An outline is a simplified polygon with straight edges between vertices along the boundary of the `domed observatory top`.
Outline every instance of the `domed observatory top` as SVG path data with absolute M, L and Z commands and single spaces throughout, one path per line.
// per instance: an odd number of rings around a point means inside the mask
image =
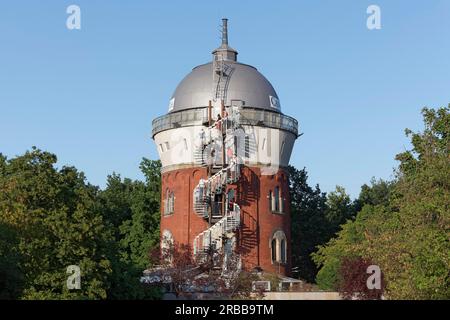
M 254 67 L 236 62 L 229 63 L 233 69 L 232 75 L 230 77 L 224 102 L 225 105 L 232 105 L 234 100 L 243 102 L 245 108 L 252 108 L 269 110 L 275 112 L 280 112 L 280 106 L 278 97 L 273 87 L 267 79 Z M 175 112 L 188 109 L 208 106 L 208 101 L 213 101 L 213 63 L 209 63 L 195 67 L 180 83 L 171 98 L 169 112 Z
M 214 110 L 212 114 L 216 115 L 220 113 L 221 105 L 228 107 L 236 105 L 242 108 L 242 113 L 249 125 L 258 125 L 290 131 L 297 137 L 298 131 L 298 122 L 294 119 L 282 114 L 278 95 L 269 81 L 253 66 L 237 62 L 238 52 L 228 45 L 228 34 L 227 19 L 222 19 L 222 45 L 212 52 L 212 62 L 197 66 L 179 83 L 169 101 L 168 114 L 153 120 L 152 136 L 162 131 L 180 127 L 201 125 L 208 122 L 208 105 Z
M 280 112 L 280 106 L 278 96 L 271 84 L 255 67 L 237 62 L 237 58 L 238 52 L 228 45 L 228 40 L 227 19 L 223 19 L 222 40 L 221 46 L 213 51 L 213 61 L 196 67 L 183 79 L 177 87 L 170 100 L 169 108 L 169 112 L 176 112 L 182 110 L 208 106 L 208 101 L 212 101 L 217 100 L 219 94 L 215 94 L 217 83 L 214 74 L 220 71 L 221 63 L 230 71 L 226 75 L 226 94 L 223 105 L 230 106 L 234 100 L 238 101 L 242 101 L 244 107 L 262 109 L 266 109 L 275 112 Z

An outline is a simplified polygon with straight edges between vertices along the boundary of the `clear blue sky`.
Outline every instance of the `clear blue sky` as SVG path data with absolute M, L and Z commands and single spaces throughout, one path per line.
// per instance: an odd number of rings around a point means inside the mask
M 9 0 L 0 3 L 0 152 L 10 157 L 20 154 L 34 145 L 57 154 L 60 164 L 73 165 L 84 172 L 91 183 L 104 186 L 107 175 L 114 171 L 131 178 L 142 178 L 138 166 L 142 157 L 157 159 L 156 149 L 150 137 L 152 119 L 166 112 L 169 98 L 179 81 L 195 66 L 210 61 L 210 51 L 219 45 L 219 28 L 221 16 L 229 17 L 230 45 L 239 51 L 239 60 L 257 67 L 272 83 L 279 95 L 283 112 L 298 119 L 304 134 L 296 143 L 291 162 L 299 168 L 306 167 L 312 184 L 319 183 L 323 190 L 330 191 L 338 184 L 344 186 L 353 197 L 357 196 L 361 185 L 369 181 L 372 176 L 389 179 L 396 164 L 394 156 L 410 146 L 403 132 L 405 126 L 415 130 L 422 128 L 420 109 L 425 106 L 436 107 L 447 105 L 450 100 L 450 1 L 349 1 L 253 1 L 113 1 L 73 0 L 33 1 Z M 371 3 L 381 6 L 382 29 L 370 31 L 366 28 L 366 9 Z M 81 30 L 66 29 L 66 7 L 74 3 L 81 7 Z

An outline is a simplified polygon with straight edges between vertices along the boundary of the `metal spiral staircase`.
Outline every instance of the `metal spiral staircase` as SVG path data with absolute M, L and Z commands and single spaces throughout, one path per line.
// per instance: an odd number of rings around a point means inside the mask
M 218 267 L 222 262 L 222 275 L 231 276 L 240 268 L 240 258 L 235 252 L 233 247 L 236 240 L 236 234 L 241 225 L 241 209 L 236 202 L 237 196 L 237 189 L 231 192 L 227 186 L 237 183 L 241 177 L 242 157 L 239 153 L 238 132 L 242 129 L 241 122 L 241 106 L 231 106 L 225 107 L 224 103 L 227 99 L 228 86 L 234 70 L 233 64 L 236 59 L 237 52 L 228 46 L 227 19 L 222 19 L 222 45 L 213 52 L 213 80 L 212 95 L 213 101 L 209 104 L 209 117 L 208 125 L 202 130 L 194 151 L 194 162 L 198 165 L 207 166 L 207 179 L 201 179 L 193 192 L 194 208 L 197 215 L 208 221 L 208 228 L 196 236 L 193 242 L 193 251 L 195 260 L 201 264 L 209 261 L 213 261 L 213 267 Z M 211 112 L 213 108 L 210 104 L 214 102 L 214 110 L 220 114 L 213 124 Z M 237 265 L 231 271 L 227 262 L 233 260 L 238 261 Z M 223 261 L 221 262 L 215 256 L 223 254 Z
M 229 241 L 235 240 L 236 232 L 240 227 L 241 221 L 241 214 L 239 205 L 234 201 L 236 194 L 231 200 L 226 193 L 228 185 L 236 183 L 241 175 L 242 162 L 238 155 L 235 135 L 239 127 L 240 111 L 238 107 L 228 107 L 226 111 L 224 110 L 223 117 L 210 126 L 205 128 L 200 134 L 194 153 L 195 162 L 199 165 L 206 165 L 208 169 L 208 178 L 200 180 L 198 184 L 194 189 L 193 196 L 194 209 L 197 215 L 208 221 L 209 227 L 196 236 L 193 243 L 193 252 L 197 263 L 204 263 L 213 259 L 212 255 L 222 252 L 226 255 L 233 254 L 233 250 L 225 250 L 225 244 Z

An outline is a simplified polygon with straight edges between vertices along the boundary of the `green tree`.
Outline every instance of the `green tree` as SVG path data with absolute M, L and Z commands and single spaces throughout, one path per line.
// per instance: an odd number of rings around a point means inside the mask
M 108 296 L 114 299 L 133 299 L 154 298 L 158 293 L 142 285 L 139 281 L 143 271 L 151 265 L 149 252 L 159 245 L 159 221 L 160 215 L 159 211 L 160 191 L 160 162 L 144 159 L 140 166 L 146 178 L 146 182 L 123 179 L 119 175 L 115 174 L 108 176 L 107 186 L 105 190 L 101 192 L 100 197 L 103 207 L 103 212 L 106 222 L 114 233 L 114 240 L 111 244 L 111 259 L 113 267 L 112 284 Z
M 396 159 L 400 162 L 395 181 L 389 193 L 388 200 L 365 204 L 354 221 L 350 221 L 344 225 L 337 238 L 331 240 L 326 246 L 322 246 L 314 255 L 314 260 L 321 268 L 317 276 L 317 282 L 325 288 L 334 288 L 339 278 L 336 268 L 345 257 L 358 257 L 370 260 L 379 265 L 385 277 L 386 283 L 386 296 L 395 299 L 450 299 L 450 259 L 449 230 L 450 221 L 449 198 L 450 169 L 449 140 L 450 122 L 449 107 L 436 110 L 424 108 L 422 112 L 425 126 L 424 132 L 414 133 L 410 130 L 406 130 L 407 136 L 411 138 L 412 149 L 397 155 Z
M 356 213 L 360 211 L 364 205 L 383 205 L 387 206 L 391 197 L 393 191 L 394 183 L 390 181 L 386 181 L 381 179 L 377 180 L 373 177 L 370 182 L 370 186 L 366 184 L 362 185 L 359 196 L 354 202 L 354 210 Z
M 318 251 L 312 254 L 313 260 L 320 269 L 316 278 L 317 285 L 324 290 L 337 290 L 341 281 L 339 271 L 344 260 L 348 258 L 366 257 L 364 253 L 364 248 L 362 245 L 365 240 L 365 233 L 368 219 L 378 220 L 382 220 L 387 216 L 383 206 L 376 206 L 366 205 L 357 215 L 355 220 L 350 220 L 342 226 L 342 229 L 338 232 L 337 237 L 332 238 L 327 244 L 319 246 Z M 372 225 L 372 230 L 376 229 L 375 225 Z
M 340 186 L 336 186 L 336 190 L 331 192 L 327 195 L 326 206 L 326 211 L 325 215 L 328 223 L 329 229 L 329 238 L 335 235 L 335 234 L 348 219 L 353 219 L 355 215 L 353 205 L 349 195 L 346 193 L 344 188 Z
M 291 166 L 289 168 L 291 211 L 291 229 L 292 264 L 295 276 L 310 282 L 314 281 L 317 269 L 310 255 L 317 250 L 316 246 L 323 244 L 329 240 L 328 222 L 325 216 L 326 208 L 326 195 L 320 189 L 318 185 L 313 189 L 307 183 L 307 174 L 306 169 L 299 170 Z
M 449 205 L 450 201 L 450 143 L 449 139 L 450 127 L 449 107 L 434 110 L 426 108 L 422 111 L 425 128 L 423 132 L 414 133 L 410 130 L 406 129 L 406 135 L 411 138 L 412 149 L 397 155 L 396 158 L 400 163 L 397 173 L 397 181 L 392 202 L 392 216 L 383 225 L 383 232 L 374 234 L 374 241 L 379 243 L 386 248 L 390 248 L 389 252 L 381 250 L 381 246 L 368 246 L 368 253 L 379 263 L 386 275 L 389 294 L 392 298 L 425 299 L 450 299 L 450 248 L 449 237 L 450 215 Z
M 57 159 L 55 155 L 34 148 L 21 156 L 8 160 L 2 157 L 0 168 L 0 225 L 11 232 L 7 240 L 11 245 L 11 251 L 6 255 L 13 258 L 23 278 L 21 298 L 28 299 L 92 299 L 105 298 L 108 287 L 108 276 L 111 272 L 110 262 L 106 256 L 109 235 L 103 224 L 100 208 L 96 200 L 98 189 L 86 183 L 84 175 L 72 167 L 64 167 L 58 171 L 55 167 Z M 66 268 L 70 265 L 78 265 L 81 269 L 82 283 L 81 290 L 68 290 L 66 284 L 67 277 Z
M 83 174 L 72 167 L 55 168 L 57 160 L 56 155 L 34 148 L 23 155 L 9 160 L 0 154 L 0 298 L 11 299 L 19 298 L 26 299 L 137 299 L 158 297 L 158 292 L 140 284 L 141 274 L 151 263 L 148 252 L 159 245 L 160 162 L 143 159 L 141 169 L 146 178 L 145 182 L 122 179 L 117 173 L 108 177 L 107 188 L 102 191 L 86 182 Z M 81 290 L 68 290 L 66 285 L 67 277 L 66 270 L 69 265 L 78 265 L 81 270 Z
M 0 223 L 0 300 L 11 299 L 18 299 L 22 293 L 23 287 L 23 274 L 19 268 L 22 257 L 19 250 L 19 241 L 17 237 L 17 232 L 12 228 L 6 224 Z
M 313 260 L 311 255 L 317 251 L 319 246 L 328 242 L 348 219 L 354 219 L 354 205 L 343 187 L 337 186 L 335 191 L 327 194 L 321 191 L 317 184 L 314 189 L 308 185 L 307 180 L 308 176 L 305 168 L 301 170 L 289 166 L 290 186 L 291 212 L 292 221 L 291 225 L 292 257 L 292 263 L 294 271 L 294 275 L 309 282 L 315 282 L 316 276 L 318 269 Z

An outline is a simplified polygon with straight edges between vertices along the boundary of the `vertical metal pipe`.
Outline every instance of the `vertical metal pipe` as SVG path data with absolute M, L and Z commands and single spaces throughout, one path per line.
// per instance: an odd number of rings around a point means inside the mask
M 227 23 L 228 19 L 224 18 L 222 20 L 222 45 L 227 46 L 228 46 L 228 36 Z

